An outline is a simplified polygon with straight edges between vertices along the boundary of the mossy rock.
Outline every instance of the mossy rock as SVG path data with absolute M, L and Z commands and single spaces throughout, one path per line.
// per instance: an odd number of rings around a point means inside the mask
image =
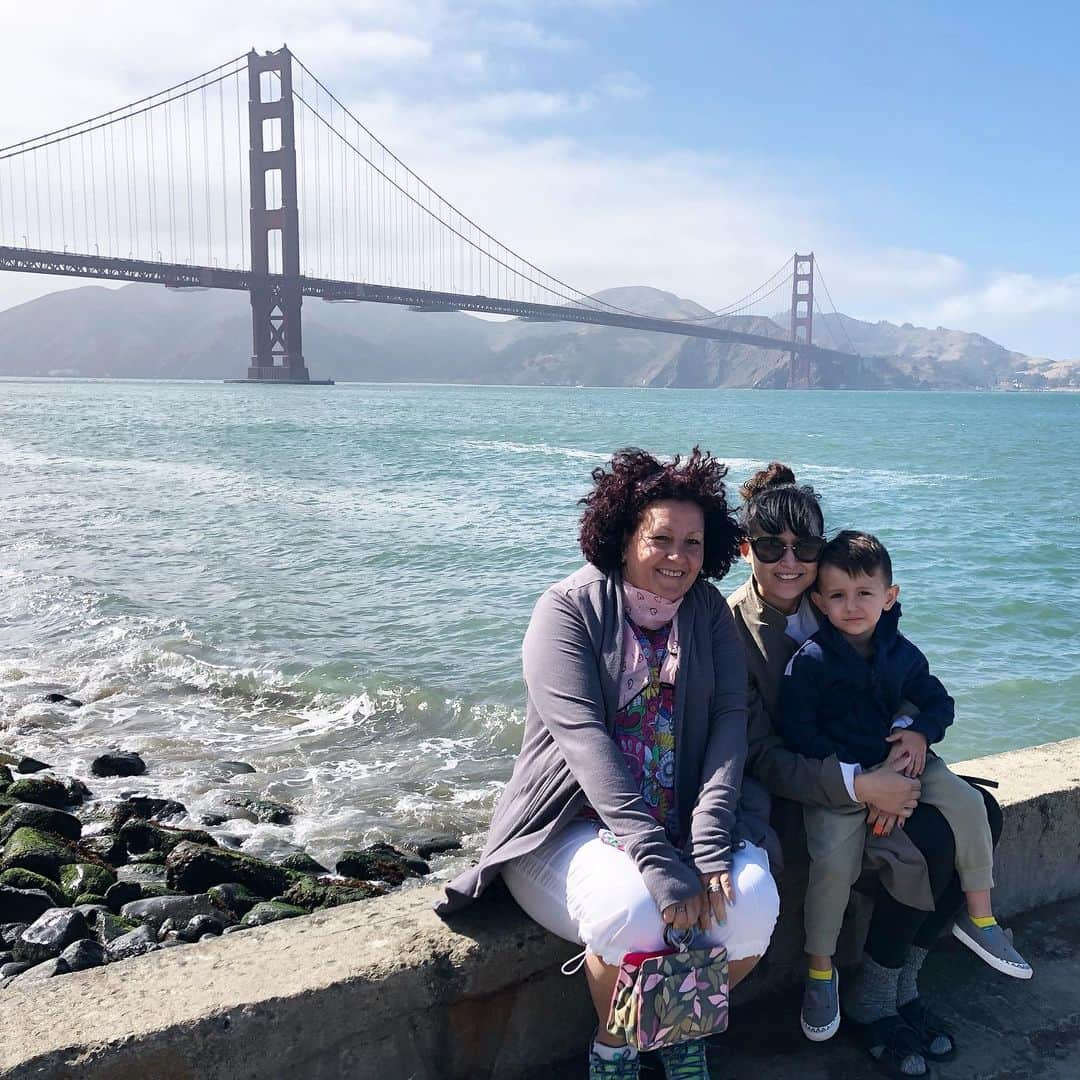
M 74 903 L 79 895 L 86 893 L 104 896 L 107 891 L 117 880 L 114 872 L 93 863 L 79 862 L 62 867 L 60 874 L 60 884 L 66 896 Z
M 319 876 L 330 874 L 329 868 L 323 866 L 305 852 L 298 852 L 289 855 L 282 859 L 280 865 L 284 868 L 300 874 Z
M 295 879 L 282 895 L 280 899 L 286 902 L 306 909 L 310 911 L 338 906 L 363 900 L 385 894 L 385 890 L 371 883 L 359 881 L 336 882 L 326 878 L 319 879 L 305 875 Z
M 72 904 L 73 907 L 84 905 L 102 905 L 107 906 L 105 896 L 91 893 L 82 893 L 76 897 Z
M 20 868 L 11 868 L 0 873 L 0 885 L 23 890 L 32 889 L 37 889 L 45 892 L 58 907 L 67 907 L 70 901 L 61 888 L 54 882 L 40 874 L 32 871 Z
M 346 850 L 336 865 L 336 872 L 343 876 L 363 881 L 380 880 L 392 885 L 401 884 L 406 878 L 423 876 L 431 872 L 428 864 L 413 853 L 403 851 L 389 844 L 379 842 L 359 850 Z
M 30 870 L 59 883 L 61 867 L 78 861 L 74 846 L 52 834 L 28 827 L 22 827 L 15 830 L 4 845 L 3 854 L 0 858 L 0 870 L 19 868 Z
M 70 842 L 77 842 L 81 835 L 82 825 L 78 818 L 71 814 L 51 806 L 19 801 L 0 815 L 0 843 L 4 842 L 17 829 L 23 827 L 35 828 L 45 832 L 55 834 Z
M 180 843 L 187 842 L 216 848 L 217 843 L 210 834 L 202 830 L 193 830 L 168 827 L 143 819 L 133 819 L 128 821 L 121 827 L 119 835 L 129 855 L 136 855 L 153 852 L 162 852 L 167 854 Z
M 169 885 L 188 893 L 201 893 L 216 885 L 235 882 L 241 884 L 260 896 L 274 896 L 284 892 L 291 880 L 289 872 L 272 863 L 240 853 L 188 842 L 177 845 L 170 853 L 166 862 Z
M 238 921 L 253 907 L 260 902 L 264 902 L 265 898 L 255 894 L 240 883 L 231 882 L 213 886 L 207 891 L 212 902 L 232 919 Z
M 241 925 L 248 927 L 265 925 L 269 923 L 308 914 L 303 908 L 283 901 L 274 900 L 257 903 L 241 920 Z
M 62 809 L 71 804 L 71 797 L 69 791 L 61 781 L 50 777 L 31 777 L 17 780 L 7 786 L 3 795 L 16 801 L 34 803 L 58 809 Z
M 99 917 L 95 928 L 98 941 L 103 945 L 107 945 L 111 941 L 138 928 L 142 924 L 137 921 L 115 914 L 102 913 Z
M 10 768 L 6 765 L 0 765 L 0 791 L 6 790 L 4 789 L 13 782 L 14 778 Z

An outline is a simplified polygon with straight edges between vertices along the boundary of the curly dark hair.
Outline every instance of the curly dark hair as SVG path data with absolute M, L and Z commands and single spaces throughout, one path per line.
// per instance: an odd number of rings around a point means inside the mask
M 646 508 L 661 500 L 689 501 L 700 507 L 704 515 L 705 531 L 702 577 L 722 579 L 738 556 L 742 531 L 727 503 L 724 482 L 728 467 L 696 445 L 685 461 L 678 455 L 665 464 L 644 450 L 632 447 L 615 452 L 608 468 L 595 468 L 592 473 L 594 489 L 579 502 L 586 507 L 581 519 L 579 538 L 582 551 L 589 562 L 604 572 L 612 572 L 621 566 L 626 543 L 637 527 Z

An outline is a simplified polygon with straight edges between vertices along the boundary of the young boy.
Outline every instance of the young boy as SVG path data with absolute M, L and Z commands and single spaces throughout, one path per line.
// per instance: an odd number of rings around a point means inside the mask
M 993 848 L 984 802 L 978 791 L 956 775 L 927 747 L 941 740 L 954 715 L 954 703 L 939 680 L 931 675 L 925 656 L 899 632 L 898 586 L 893 584 L 891 560 L 884 546 L 871 534 L 843 531 L 823 548 L 811 599 L 824 618 L 818 631 L 806 641 L 787 666 L 781 692 L 781 733 L 789 747 L 805 756 L 823 759 L 833 755 L 864 770 L 880 766 L 889 756 L 908 755 L 907 775 L 921 777 L 921 800 L 940 809 L 955 837 L 957 867 L 968 910 L 957 919 L 952 933 L 995 969 L 1016 978 L 1029 979 L 1033 972 L 995 921 L 991 907 Z M 837 985 L 832 958 L 851 887 L 860 874 L 866 825 L 881 837 L 898 825 L 896 818 L 859 809 L 854 812 L 806 806 L 804 814 L 811 865 L 805 905 L 805 929 L 809 971 L 801 1017 L 804 1034 L 815 1042 L 830 1038 L 840 1024 Z M 903 706 L 914 706 L 914 716 L 899 715 Z

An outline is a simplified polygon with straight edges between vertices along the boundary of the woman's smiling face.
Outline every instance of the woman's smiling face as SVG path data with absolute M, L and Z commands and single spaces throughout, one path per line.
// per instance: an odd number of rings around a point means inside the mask
M 677 500 L 664 500 L 652 504 L 645 508 L 637 527 L 624 546 L 623 577 L 631 585 L 652 592 L 668 600 L 678 600 L 687 593 L 701 571 L 704 555 L 704 514 L 696 503 Z
M 750 561 L 759 593 L 764 601 L 784 614 L 791 614 L 797 609 L 801 596 L 813 583 L 817 575 L 817 562 L 802 562 L 796 559 L 793 548 L 799 537 L 789 529 L 780 533 L 774 534 L 785 546 L 784 554 L 780 560 L 774 563 L 765 563 L 758 558 L 749 544 L 744 545 L 744 555 Z M 753 530 L 753 536 L 765 535 L 757 530 Z

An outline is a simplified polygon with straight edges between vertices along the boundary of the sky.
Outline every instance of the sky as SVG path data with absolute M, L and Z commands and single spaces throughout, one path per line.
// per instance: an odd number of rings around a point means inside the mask
M 618 285 L 651 284 L 717 309 L 754 289 L 797 251 L 813 250 L 838 310 L 855 317 L 978 332 L 1029 355 L 1080 359 L 1080 219 L 1077 208 L 1080 7 L 1066 3 L 880 3 L 688 0 L 245 0 L 159 5 L 116 0 L 30 4 L 0 0 L 7 49 L 0 73 L 0 146 L 74 122 L 166 87 L 255 47 L 263 52 L 286 43 L 403 161 L 506 244 L 586 293 Z M 0 309 L 71 284 L 65 279 L 0 273 Z

